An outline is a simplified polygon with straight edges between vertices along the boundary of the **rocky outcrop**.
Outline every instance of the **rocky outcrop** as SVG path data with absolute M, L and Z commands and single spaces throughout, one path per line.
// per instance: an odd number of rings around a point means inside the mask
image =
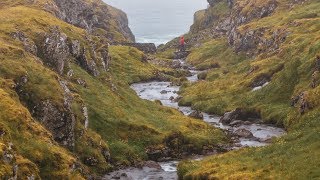
M 74 125 L 75 121 L 74 116 L 70 108 L 69 104 L 65 104 L 62 111 L 56 104 L 49 100 L 45 100 L 36 105 L 32 110 L 34 111 L 33 116 L 37 119 L 42 123 L 43 123 L 46 128 L 51 131 L 55 140 L 56 141 L 68 147 L 73 147 L 74 145 Z
M 120 45 L 134 47 L 143 52 L 149 54 L 153 54 L 157 52 L 157 48 L 154 43 L 117 43 L 114 45 Z
M 52 68 L 57 72 L 60 74 L 63 74 L 64 69 L 67 59 L 68 61 L 69 49 L 67 41 L 67 37 L 66 34 L 62 33 L 58 27 L 54 27 L 52 28 L 51 28 L 49 33 L 45 34 L 44 41 L 41 45 L 41 51 L 42 49 L 40 56 L 44 61 L 46 65 Z
M 254 4 L 251 0 L 238 1 L 230 0 L 207 0 L 210 6 L 204 11 L 197 12 L 195 15 L 195 23 L 191 26 L 189 35 L 187 39 L 189 45 L 196 47 L 200 46 L 204 40 L 215 38 L 227 37 L 230 45 L 235 48 L 237 52 L 243 51 L 244 52 L 249 51 L 248 55 L 254 55 L 259 53 L 262 51 L 274 51 L 274 49 L 278 49 L 279 45 L 283 42 L 288 34 L 285 29 L 271 30 L 275 33 L 271 37 L 259 38 L 266 33 L 270 33 L 269 29 L 262 28 L 258 28 L 254 30 L 250 29 L 239 29 L 237 28 L 252 21 L 255 19 L 263 18 L 272 15 L 278 6 L 278 2 L 275 0 L 268 0 Z M 177 46 L 178 40 L 174 39 L 158 50 L 163 51 L 169 48 L 174 48 Z M 216 8 L 221 7 L 215 5 L 223 3 L 229 6 L 230 10 L 217 14 Z
M 236 29 L 233 29 L 228 37 L 228 41 L 231 46 L 233 46 L 236 52 L 245 52 L 249 55 L 254 55 L 259 54 L 265 52 L 276 52 L 279 48 L 281 43 L 283 43 L 286 39 L 289 34 L 285 29 L 277 29 L 275 32 L 274 30 L 271 36 L 265 36 L 265 34 L 269 34 L 270 33 L 270 29 L 263 28 L 260 28 L 256 29 L 252 29 L 242 32 Z
M 92 34 L 95 30 L 100 29 L 104 30 L 106 32 L 102 34 L 107 37 L 111 41 L 115 41 L 114 32 L 112 30 L 122 34 L 124 36 L 124 40 L 134 42 L 135 40 L 134 36 L 128 26 L 128 20 L 126 14 L 121 11 L 106 4 L 101 1 L 96 1 L 92 2 L 84 0 L 54 0 L 55 4 L 56 8 L 51 7 L 47 7 L 47 11 L 54 11 L 53 13 L 59 18 L 69 23 L 74 25 L 85 29 Z
M 65 73 L 69 74 L 69 72 L 72 74 L 71 70 L 69 66 L 69 60 L 75 59 L 76 61 L 81 67 L 94 76 L 98 76 L 100 74 L 99 69 L 97 64 L 98 62 L 102 69 L 107 70 L 109 67 L 110 62 L 110 58 L 108 54 L 108 45 L 107 43 L 97 51 L 94 43 L 91 39 L 90 35 L 87 36 L 87 46 L 81 44 L 79 40 L 75 39 L 73 40 L 69 38 L 66 34 L 62 33 L 60 28 L 55 26 L 50 29 L 50 32 L 44 34 L 43 42 L 40 42 L 38 46 L 40 49 L 38 56 L 44 61 L 45 65 L 49 66 L 59 74 L 61 75 Z
M 300 113 L 302 115 L 307 112 L 307 111 L 311 109 L 311 107 L 310 103 L 308 99 L 308 95 L 307 92 L 301 92 L 300 94 L 291 98 L 291 105 L 292 107 L 296 107 L 297 106 Z
M 72 55 L 76 60 L 79 65 L 84 69 L 94 76 L 98 76 L 100 73 L 98 70 L 97 65 L 93 59 L 89 59 L 87 56 L 87 48 L 83 47 L 78 40 L 72 40 L 70 46 L 70 51 Z M 93 54 L 94 55 L 96 55 L 95 49 L 91 46 Z M 96 57 L 93 58 L 96 59 Z
M 16 83 L 16 91 L 19 95 L 20 99 L 26 106 L 32 114 L 33 117 L 39 121 L 53 134 L 53 138 L 58 142 L 63 145 L 70 148 L 74 146 L 74 137 L 75 117 L 71 108 L 73 99 L 72 95 L 68 87 L 66 82 L 61 80 L 59 81 L 61 88 L 63 91 L 63 102 L 58 103 L 53 101 L 49 99 L 40 101 L 38 101 L 34 98 L 32 94 L 25 90 L 25 87 L 28 82 L 28 76 L 26 75 L 21 77 Z

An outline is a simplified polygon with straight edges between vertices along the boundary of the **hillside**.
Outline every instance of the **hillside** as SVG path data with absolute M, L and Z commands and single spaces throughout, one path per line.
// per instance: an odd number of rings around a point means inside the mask
M 240 109 L 248 115 L 259 115 L 265 123 L 272 123 L 287 129 L 288 134 L 281 138 L 275 139 L 273 145 L 262 148 L 248 148 L 208 158 L 202 161 L 188 161 L 179 164 L 179 179 L 316 179 L 320 177 L 319 140 L 320 136 L 319 131 L 320 124 L 319 117 L 320 107 L 319 102 L 320 22 L 320 2 L 316 0 L 269 0 L 265 1 L 241 0 L 234 1 L 230 0 L 209 1 L 210 7 L 195 14 L 195 21 L 186 37 L 188 46 L 192 49 L 187 61 L 203 72 L 200 77 L 201 82 L 185 84 L 181 92 L 182 99 L 178 104 L 183 105 L 190 105 L 195 109 L 213 114 L 223 115 L 227 112 L 236 113 L 235 109 Z M 177 43 L 176 39 L 161 47 L 159 56 L 165 57 Z
M 145 61 L 145 55 L 135 48 L 124 46 L 108 46 L 112 42 L 133 42 L 134 38 L 127 24 L 127 19 L 124 13 L 103 3 L 99 0 L 40 0 L 36 1 L 24 0 L 5 0 L 0 2 L 0 154 L 0 179 L 81 179 L 98 178 L 114 168 L 138 164 L 145 160 L 151 159 L 152 152 L 166 150 L 173 157 L 179 157 L 183 154 L 200 153 L 204 148 L 218 149 L 224 144 L 228 143 L 228 139 L 223 132 L 208 125 L 201 121 L 186 117 L 176 110 L 164 107 L 154 102 L 141 100 L 130 87 L 131 83 L 155 79 L 178 79 L 180 74 L 169 68 L 157 67 Z

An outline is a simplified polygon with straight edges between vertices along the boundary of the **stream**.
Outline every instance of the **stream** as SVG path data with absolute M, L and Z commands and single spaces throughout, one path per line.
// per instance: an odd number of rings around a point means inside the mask
M 273 137 L 278 137 L 286 133 L 284 130 L 270 125 L 259 123 L 262 120 L 258 120 L 253 123 L 244 123 L 238 126 L 233 127 L 220 123 L 220 117 L 215 115 L 210 115 L 202 112 L 204 121 L 212 125 L 234 134 L 238 130 L 246 130 L 252 133 L 254 137 L 246 138 L 237 138 L 231 149 L 237 149 L 245 147 L 254 147 L 265 146 L 269 144 L 269 140 Z M 178 161 L 169 161 L 167 162 L 159 162 L 157 167 L 152 166 L 140 168 L 132 167 L 110 173 L 103 178 L 106 180 L 118 179 L 123 180 L 178 180 L 177 171 L 177 167 Z M 187 116 L 194 111 L 189 107 L 183 107 L 178 105 L 178 102 L 171 100 L 178 97 L 179 86 L 175 86 L 171 85 L 171 82 L 162 82 L 152 81 L 154 82 L 138 83 L 131 85 L 131 88 L 136 91 L 137 94 L 140 98 L 152 101 L 156 100 L 160 100 L 164 106 L 172 107 L 177 109 Z M 188 67 L 191 74 L 188 78 L 189 82 L 194 83 L 198 81 L 197 75 L 202 71 L 197 71 L 189 65 Z M 179 60 L 181 64 L 185 66 L 187 65 L 183 60 Z M 193 157 L 192 159 L 199 160 L 204 157 Z

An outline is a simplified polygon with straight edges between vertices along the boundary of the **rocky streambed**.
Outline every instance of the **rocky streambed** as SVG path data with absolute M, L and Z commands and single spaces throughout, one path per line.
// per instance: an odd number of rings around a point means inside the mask
M 255 147 L 268 145 L 271 138 L 281 136 L 286 132 L 282 129 L 271 125 L 264 124 L 258 119 L 251 119 L 250 121 L 236 120 L 238 110 L 227 113 L 222 117 L 192 110 L 191 107 L 183 107 L 178 105 L 179 96 L 178 93 L 180 86 L 176 86 L 169 82 L 164 82 L 152 81 L 154 82 L 138 83 L 134 84 L 130 87 L 137 92 L 140 98 L 153 101 L 160 100 L 164 106 L 175 108 L 182 112 L 184 115 L 202 119 L 206 122 L 216 127 L 223 129 L 224 131 L 232 136 L 233 146 L 229 149 L 238 149 L 244 147 Z M 178 179 L 177 172 L 177 167 L 178 161 L 157 162 L 148 161 L 139 168 L 133 167 L 113 172 L 105 176 L 105 179 L 136 180 L 174 180 Z M 188 66 L 191 74 L 188 78 L 189 82 L 194 82 L 198 81 L 197 75 L 201 72 L 193 69 L 192 67 Z M 179 60 L 182 65 L 186 68 L 186 63 L 182 60 Z M 191 159 L 200 159 L 203 157 L 194 157 Z

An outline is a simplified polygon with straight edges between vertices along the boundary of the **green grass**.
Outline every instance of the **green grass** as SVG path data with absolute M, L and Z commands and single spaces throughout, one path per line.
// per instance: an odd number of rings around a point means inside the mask
M 319 108 L 317 112 L 311 113 L 301 119 L 301 126 L 291 130 L 289 134 L 275 141 L 274 144 L 267 147 L 259 148 L 249 148 L 207 158 L 200 162 L 188 161 L 190 162 L 184 162 L 179 165 L 179 176 L 185 179 L 227 179 L 307 179 L 316 179 L 320 178 L 320 173 L 319 169 L 320 161 L 318 148 L 320 147 L 319 142 L 319 123 L 315 116 L 319 116 Z
M 272 16 L 255 20 L 238 28 L 242 32 L 263 27 L 269 32 L 260 38 L 268 39 L 275 29 L 285 28 L 290 34 L 277 53 L 265 53 L 253 58 L 248 58 L 234 54 L 232 49 L 226 45 L 226 41 L 222 39 L 216 39 L 204 44 L 199 48 L 195 48 L 187 60 L 197 67 L 208 67 L 215 62 L 220 64 L 220 69 L 212 69 L 208 71 L 206 80 L 197 83 L 185 85 L 182 94 L 183 98 L 180 103 L 190 105 L 197 109 L 211 113 L 220 114 L 240 107 L 253 111 L 260 112 L 264 121 L 286 127 L 289 134 L 275 141 L 273 145 L 262 148 L 249 148 L 208 158 L 200 162 L 184 162 L 179 165 L 179 178 L 184 179 L 294 179 L 318 179 L 320 172 L 318 167 L 320 162 L 318 149 L 319 145 L 319 85 L 314 89 L 310 87 L 312 73 L 314 72 L 315 56 L 320 53 L 319 39 L 320 35 L 319 11 L 320 5 L 319 1 L 311 1 L 301 6 L 297 6 L 292 10 L 285 9 L 287 1 L 280 1 L 278 9 Z M 312 107 L 305 115 L 300 115 L 299 108 L 290 106 L 291 98 L 301 93 L 305 91 L 307 100 Z M 251 85 L 254 80 L 261 75 L 267 75 L 272 76 L 270 84 L 260 90 L 253 92 Z M 254 67 L 258 67 L 250 74 L 249 70 Z M 299 26 L 289 24 L 293 22 L 299 23 Z
M 2 1 L 0 12 L 0 108 L 5 110 L 0 112 L 0 130 L 4 129 L 6 133 L 4 137 L 0 137 L 0 177 L 11 177 L 13 163 L 4 165 L 2 156 L 7 149 L 9 141 L 13 143 L 16 156 L 15 163 L 19 164 L 19 173 L 18 178 L 24 178 L 33 174 L 38 178 L 49 179 L 84 179 L 86 174 L 97 175 L 102 175 L 116 166 L 131 165 L 143 160 L 147 160 L 146 148 L 163 147 L 168 136 L 175 133 L 182 132 L 185 143 L 181 146 L 186 151 L 190 148 L 196 151 L 200 152 L 204 146 L 215 146 L 229 142 L 223 132 L 200 121 L 186 117 L 176 110 L 164 107 L 156 103 L 140 99 L 130 87 L 131 83 L 154 79 L 161 75 L 168 78 L 180 77 L 180 73 L 168 68 L 160 67 L 142 62 L 144 54 L 135 48 L 118 46 L 110 46 L 111 65 L 109 71 L 104 71 L 99 63 L 100 58 L 99 52 L 97 60 L 98 68 L 101 73 L 97 78 L 91 75 L 79 66 L 74 58 L 69 58 L 70 67 L 74 72 L 74 76 L 59 75 L 43 64 L 41 59 L 25 51 L 22 43 L 12 38 L 11 33 L 20 31 L 37 44 L 44 43 L 41 39 L 49 30 L 52 26 L 56 26 L 72 40 L 79 40 L 84 48 L 90 47 L 85 30 L 72 26 L 41 10 L 43 0 L 33 6 L 25 6 L 24 1 Z M 75 147 L 65 148 L 53 141 L 52 134 L 46 130 L 43 124 L 29 114 L 34 106 L 44 100 L 49 100 L 59 108 L 63 108 L 64 102 L 63 91 L 59 84 L 59 79 L 66 80 L 73 97 L 72 111 L 76 117 L 75 128 Z M 28 80 L 21 90 L 28 95 L 19 97 L 15 87 L 20 78 L 26 75 Z M 97 49 L 105 48 L 105 37 L 90 36 Z M 82 112 L 83 105 L 89 108 L 89 129 L 84 128 L 84 118 Z M 98 160 L 97 165 L 91 166 L 85 162 L 89 158 L 94 158 Z M 103 155 L 103 151 L 111 151 L 111 161 L 107 161 Z M 78 79 L 84 80 L 88 86 L 84 87 L 77 83 Z M 94 53 L 88 50 L 86 55 L 88 59 L 92 59 Z M 81 170 L 70 171 L 75 163 Z
M 103 137 L 108 143 L 111 150 L 112 157 L 116 163 L 120 163 L 129 164 L 138 159 L 146 159 L 145 147 L 163 145 L 165 137 L 169 134 L 173 132 L 181 131 L 189 142 L 194 145 L 196 149 L 201 149 L 203 145 L 223 143 L 225 139 L 222 133 L 200 121 L 193 120 L 185 117 L 175 110 L 161 106 L 156 103 L 140 99 L 129 86 L 130 83 L 154 78 L 157 75 L 153 72 L 156 70 L 152 65 L 141 62 L 141 53 L 134 48 L 126 47 L 110 47 L 112 60 L 110 71 L 107 75 L 108 79 L 97 79 L 89 75 L 80 68 L 76 66 L 72 67 L 75 71 L 75 78 L 80 78 L 86 81 L 88 88 L 85 88 L 79 85 L 74 84 L 75 91 L 82 97 L 85 104 L 88 104 L 90 115 L 90 127 Z

